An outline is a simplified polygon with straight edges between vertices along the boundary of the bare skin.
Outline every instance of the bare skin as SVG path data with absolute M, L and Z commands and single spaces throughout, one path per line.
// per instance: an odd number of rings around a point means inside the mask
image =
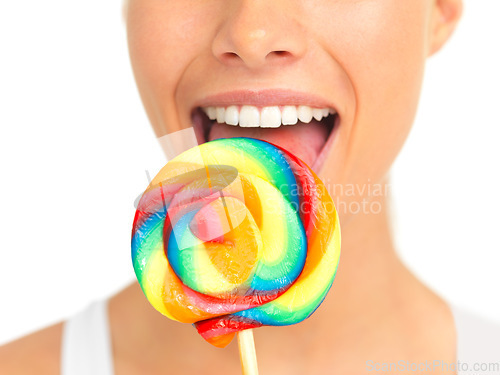
M 255 2 L 239 1 L 240 7 L 227 7 L 221 2 L 210 8 L 201 1 L 175 2 L 151 0 L 130 0 L 126 12 L 132 63 L 141 96 L 155 132 L 160 136 L 189 125 L 191 98 L 203 98 L 211 87 L 228 88 L 226 82 L 248 82 L 262 73 L 262 88 L 272 85 L 275 75 L 266 75 L 267 68 L 291 74 L 283 82 L 302 79 L 299 85 L 335 101 L 342 119 L 338 141 L 316 171 L 325 182 L 344 185 L 384 184 L 390 167 L 410 130 L 417 104 L 425 58 L 441 48 L 452 32 L 461 13 L 461 2 L 457 0 L 416 0 L 403 3 L 398 0 L 356 1 L 315 0 L 310 8 L 297 1 Z M 378 204 L 382 211 L 359 214 L 340 212 L 342 231 L 342 256 L 334 286 L 325 301 L 312 317 L 295 326 L 260 328 L 254 331 L 261 374 L 288 374 L 367 373 L 367 361 L 374 363 L 406 361 L 413 363 L 438 360 L 454 363 L 456 355 L 456 334 L 452 314 L 446 302 L 418 280 L 397 257 L 391 237 L 386 196 L 371 196 L 361 193 L 351 196 L 338 196 L 331 191 L 339 204 L 367 199 Z M 162 316 L 149 305 L 138 285 L 134 283 L 110 300 L 109 311 L 116 375 L 155 374 L 233 374 L 241 371 L 235 342 L 224 349 L 217 349 L 204 342 L 190 325 L 174 322 Z M 61 323 L 0 348 L 0 374 L 59 374 Z M 285 8 L 291 16 L 282 22 L 261 22 L 261 16 Z M 288 50 L 287 61 L 279 53 L 269 61 L 263 58 L 278 50 Z M 333 24 L 324 13 L 341 15 Z M 440 368 L 425 373 L 453 374 Z M 205 80 L 207 68 L 213 73 L 214 81 Z M 175 33 L 162 27 L 173 22 Z M 240 59 L 227 59 L 227 50 Z M 364 61 L 376 61 L 369 70 Z M 324 77 L 334 77 L 323 85 Z M 172 56 L 171 50 L 184 52 Z M 251 43 L 261 37 L 261 43 Z M 207 59 L 206 51 L 214 55 Z

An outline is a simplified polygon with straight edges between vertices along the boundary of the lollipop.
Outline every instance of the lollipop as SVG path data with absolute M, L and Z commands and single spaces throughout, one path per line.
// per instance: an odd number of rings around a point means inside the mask
M 311 315 L 324 299 L 334 280 L 340 254 L 340 232 L 337 214 L 332 200 L 322 182 L 303 162 L 284 149 L 263 141 L 247 138 L 233 138 L 212 141 L 190 149 L 170 161 L 153 180 L 139 202 L 132 230 L 132 256 L 135 273 L 146 297 L 159 312 L 171 319 L 186 323 L 193 323 L 201 336 L 215 346 L 225 347 L 237 332 L 262 326 L 281 326 L 299 323 Z

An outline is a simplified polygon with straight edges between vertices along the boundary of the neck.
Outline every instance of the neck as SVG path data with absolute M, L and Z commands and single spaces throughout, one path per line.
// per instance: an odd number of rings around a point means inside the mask
M 394 279 L 404 267 L 397 256 L 391 237 L 390 214 L 386 195 L 373 197 L 373 202 L 377 203 L 382 210 L 377 213 L 370 212 L 358 214 L 343 226 L 341 221 L 341 234 L 342 238 L 341 255 L 336 278 L 328 297 L 325 302 L 332 311 L 338 314 L 364 312 L 367 303 L 373 300 L 379 301 L 383 294 L 390 289 Z
M 373 197 L 372 201 L 382 208 L 380 212 L 360 213 L 340 222 L 341 226 L 341 253 L 337 273 L 331 289 L 323 303 L 315 313 L 313 319 L 308 319 L 304 325 L 304 330 L 315 330 L 315 325 L 320 330 L 333 321 L 336 326 L 341 321 L 343 326 L 357 325 L 362 321 L 369 319 L 377 319 L 399 308 L 401 300 L 405 294 L 405 289 L 416 280 L 410 273 L 397 256 L 392 239 L 390 220 L 390 203 L 385 195 Z

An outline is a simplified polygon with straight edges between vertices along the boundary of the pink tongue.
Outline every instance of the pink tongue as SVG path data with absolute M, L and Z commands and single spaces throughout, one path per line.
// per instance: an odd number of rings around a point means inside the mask
M 278 128 L 245 128 L 224 124 L 215 123 L 211 129 L 208 138 L 209 141 L 221 138 L 246 137 L 254 138 L 270 142 L 279 146 L 285 149 L 301 159 L 309 166 L 313 165 L 327 139 L 328 133 L 328 127 L 322 123 L 313 119 L 309 124 L 299 123 L 293 126 L 283 125 Z

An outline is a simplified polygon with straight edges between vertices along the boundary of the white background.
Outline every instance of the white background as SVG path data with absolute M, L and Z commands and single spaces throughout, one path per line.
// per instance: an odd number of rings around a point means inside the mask
M 146 169 L 153 175 L 166 162 L 142 109 L 129 66 L 120 0 L 73 2 L 65 0 L 25 0 L 0 2 L 0 322 L 0 344 L 62 319 L 84 307 L 89 301 L 111 295 L 134 279 L 130 258 L 130 232 L 134 212 L 133 201 L 147 185 Z M 466 0 L 464 18 L 452 40 L 439 54 L 429 60 L 421 104 L 415 126 L 393 169 L 392 181 L 397 222 L 395 227 L 397 247 L 405 261 L 423 280 L 445 298 L 484 316 L 500 320 L 500 241 L 499 162 L 500 158 L 499 69 L 500 2 L 495 0 Z

